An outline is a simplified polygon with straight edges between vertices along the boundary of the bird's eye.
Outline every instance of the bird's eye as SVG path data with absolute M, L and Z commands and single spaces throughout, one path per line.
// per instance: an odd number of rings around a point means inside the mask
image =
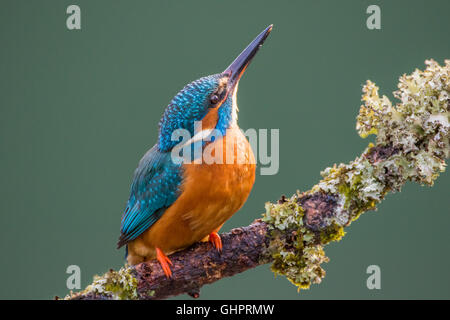
M 218 96 L 214 94 L 214 96 L 213 94 L 210 98 L 210 102 L 213 104 L 217 104 L 219 102 L 219 98 Z

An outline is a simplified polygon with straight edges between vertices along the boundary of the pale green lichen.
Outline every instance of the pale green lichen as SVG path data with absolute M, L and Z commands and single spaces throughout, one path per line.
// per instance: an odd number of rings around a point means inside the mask
M 90 294 L 101 295 L 118 300 L 133 300 L 138 299 L 137 286 L 138 282 L 135 276 L 134 268 L 126 266 L 117 271 L 111 270 L 101 276 L 94 276 L 94 281 L 83 291 L 76 294 L 85 296 Z M 72 295 L 65 298 L 73 299 Z
M 344 234 L 343 228 L 348 225 L 366 211 L 376 209 L 376 205 L 391 191 L 399 191 L 406 181 L 414 181 L 431 186 L 434 181 L 445 168 L 445 161 L 450 155 L 450 60 L 446 60 L 444 67 L 432 60 L 427 60 L 425 71 L 416 70 L 410 75 L 403 75 L 394 96 L 401 101 L 394 106 L 386 96 L 380 97 L 376 85 L 368 80 L 363 89 L 362 105 L 357 120 L 356 128 L 360 136 L 364 138 L 372 134 L 376 135 L 376 145 L 370 143 L 362 155 L 348 164 L 341 164 L 330 167 L 321 172 L 323 179 L 309 191 L 301 195 L 295 195 L 284 202 L 266 205 L 266 212 L 262 219 L 269 224 L 270 243 L 268 252 L 273 261 L 272 270 L 277 274 L 284 275 L 300 288 L 308 288 L 313 283 L 319 283 L 325 275 L 325 271 L 321 268 L 321 263 L 328 261 L 322 247 L 331 241 L 340 240 Z M 311 230 L 304 222 L 305 212 L 299 203 L 302 196 L 315 194 L 328 195 L 333 202 L 333 213 L 322 218 L 320 230 Z
M 263 216 L 262 220 L 269 224 L 270 244 L 267 252 L 273 262 L 271 268 L 274 273 L 283 275 L 300 289 L 308 289 L 311 283 L 320 283 L 325 274 L 321 264 L 328 261 L 322 246 L 331 241 L 337 241 L 344 235 L 343 228 L 334 223 L 317 234 L 310 229 L 303 223 L 304 213 L 303 209 L 297 200 L 297 196 L 294 196 L 285 202 L 277 204 L 270 203 L 266 203 L 266 212 Z

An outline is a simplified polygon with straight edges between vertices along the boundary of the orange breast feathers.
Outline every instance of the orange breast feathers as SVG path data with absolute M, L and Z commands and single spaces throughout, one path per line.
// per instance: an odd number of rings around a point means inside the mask
M 256 167 L 254 155 L 250 145 L 241 131 L 236 125 L 227 130 L 227 134 L 206 145 L 204 149 L 202 163 L 184 164 L 184 177 L 180 197 L 167 209 L 159 220 L 133 242 L 129 244 L 129 263 L 133 264 L 150 259 L 155 258 L 155 248 L 157 247 L 167 254 L 183 249 L 203 239 L 213 232 L 218 230 L 234 213 L 240 209 L 247 199 L 254 184 Z
M 185 180 L 182 189 L 186 196 L 184 205 L 193 209 L 188 211 L 182 216 L 193 229 L 199 232 L 198 237 L 202 238 L 220 226 L 234 214 L 245 202 L 253 186 L 255 178 L 255 158 L 249 143 L 237 126 L 228 130 L 226 135 L 209 144 L 204 148 L 202 164 L 191 164 L 185 165 Z

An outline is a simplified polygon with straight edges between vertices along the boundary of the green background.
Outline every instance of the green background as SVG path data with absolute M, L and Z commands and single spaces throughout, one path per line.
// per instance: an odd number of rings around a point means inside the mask
M 205 75 L 221 72 L 252 39 L 271 22 L 275 25 L 272 34 L 241 81 L 238 98 L 240 108 L 239 123 L 242 128 L 280 128 L 280 171 L 275 176 L 257 176 L 255 187 L 245 206 L 225 225 L 224 230 L 248 224 L 263 213 L 265 201 L 275 201 L 282 194 L 290 195 L 298 189 L 306 190 L 319 181 L 319 172 L 331 164 L 353 160 L 373 138 L 362 140 L 355 132 L 355 118 L 359 110 L 362 84 L 369 78 L 380 86 L 380 93 L 391 97 L 401 74 L 424 68 L 424 59 L 433 58 L 441 63 L 450 56 L 450 1 L 210 1 L 79 1 L 3 1 L 0 6 L 0 214 L 1 236 L 0 298 L 46 299 L 66 295 L 66 267 L 73 264 L 80 266 L 83 287 L 92 281 L 92 276 L 122 266 L 124 251 L 115 249 L 122 211 L 126 202 L 133 173 L 139 159 L 156 141 L 158 121 L 170 99 L 187 83 Z M 449 199 L 450 175 L 446 171 L 431 188 L 408 183 L 400 194 L 389 195 L 376 212 L 367 213 L 349 227 L 346 238 L 325 248 L 331 262 L 324 265 L 327 275 L 322 283 L 300 293 L 283 277 L 275 278 L 267 265 L 202 288 L 201 297 L 230 299 L 389 298 L 450 298 L 450 231 Z M 82 30 L 69 32 L 66 27 L 66 9 L 71 3 L 81 6 Z M 368 30 L 366 9 L 371 3 L 381 6 L 382 30 Z M 381 268 L 381 290 L 368 290 L 366 268 L 373 263 Z

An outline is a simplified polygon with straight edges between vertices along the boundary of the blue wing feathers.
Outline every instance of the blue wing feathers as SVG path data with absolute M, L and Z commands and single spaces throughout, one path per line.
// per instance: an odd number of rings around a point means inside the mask
M 181 171 L 181 166 L 173 163 L 170 157 L 170 152 L 163 152 L 159 151 L 156 145 L 148 151 L 141 160 L 135 172 L 133 182 L 131 186 L 130 197 L 122 217 L 121 228 L 121 235 L 117 246 L 120 247 L 135 239 L 157 221 L 163 214 L 166 209 L 178 198 L 179 192 L 179 186 L 182 180 Z

